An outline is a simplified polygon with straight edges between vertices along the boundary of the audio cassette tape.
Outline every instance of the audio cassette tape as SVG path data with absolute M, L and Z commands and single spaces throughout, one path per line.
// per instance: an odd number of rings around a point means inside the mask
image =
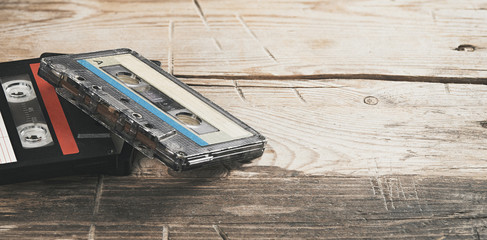
M 130 49 L 118 49 L 89 53 L 42 58 L 39 74 L 56 87 L 58 94 L 80 108 L 147 156 L 157 158 L 176 171 L 194 168 L 221 161 L 247 161 L 262 155 L 266 141 L 262 135 L 159 67 Z
M 118 175 L 124 175 L 129 173 L 134 149 L 83 112 L 57 95 L 53 86 L 37 75 L 40 58 L 10 62 L 0 63 L 0 183 L 9 183 L 65 175 L 84 173 L 102 173 Z M 55 55 L 51 53 L 42 55 Z

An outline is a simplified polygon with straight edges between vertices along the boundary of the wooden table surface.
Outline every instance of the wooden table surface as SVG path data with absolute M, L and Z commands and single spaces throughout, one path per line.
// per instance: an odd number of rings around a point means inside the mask
M 225 165 L 181 173 L 172 172 L 156 160 L 141 157 L 135 164 L 132 175 L 125 177 L 82 175 L 0 186 L 0 239 L 386 239 L 487 239 L 487 85 L 487 1 L 396 1 L 268 0 L 225 1 L 207 0 L 163 1 L 36 1 L 20 0 L 0 2 L 0 62 L 38 57 L 43 52 L 73 53 L 126 47 L 136 50 L 147 58 L 160 60 L 165 69 L 268 137 L 267 149 L 262 157 L 246 165 Z

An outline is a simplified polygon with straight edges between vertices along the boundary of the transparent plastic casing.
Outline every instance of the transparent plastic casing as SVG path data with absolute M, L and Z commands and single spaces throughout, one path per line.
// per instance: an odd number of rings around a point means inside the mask
M 78 107 L 147 156 L 157 158 L 175 170 L 184 170 L 222 161 L 249 161 L 262 155 L 266 141 L 264 137 L 253 129 L 163 70 L 155 64 L 129 49 L 117 49 L 90 53 L 50 57 L 41 59 L 39 75 L 55 86 L 59 95 Z

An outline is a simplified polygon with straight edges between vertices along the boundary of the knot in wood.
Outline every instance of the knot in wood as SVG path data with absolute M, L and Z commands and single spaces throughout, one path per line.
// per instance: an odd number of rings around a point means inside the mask
M 368 96 L 364 98 L 364 103 L 370 105 L 374 105 L 378 104 L 379 100 L 376 97 L 372 96 Z

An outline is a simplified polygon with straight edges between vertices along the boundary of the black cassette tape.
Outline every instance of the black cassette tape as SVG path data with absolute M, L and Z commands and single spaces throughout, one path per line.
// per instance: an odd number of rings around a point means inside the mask
M 9 183 L 65 175 L 84 173 L 99 173 L 120 175 L 129 174 L 134 149 L 83 112 L 56 94 L 54 87 L 37 75 L 40 58 L 12 62 L 0 63 L 0 183 Z M 42 54 L 51 56 L 58 54 Z
M 80 108 L 149 157 L 156 157 L 174 170 L 183 170 L 193 168 L 220 161 L 247 161 L 262 155 L 266 139 L 256 131 L 151 62 L 130 49 L 118 49 L 98 52 L 42 58 L 39 74 L 56 87 L 57 93 Z

